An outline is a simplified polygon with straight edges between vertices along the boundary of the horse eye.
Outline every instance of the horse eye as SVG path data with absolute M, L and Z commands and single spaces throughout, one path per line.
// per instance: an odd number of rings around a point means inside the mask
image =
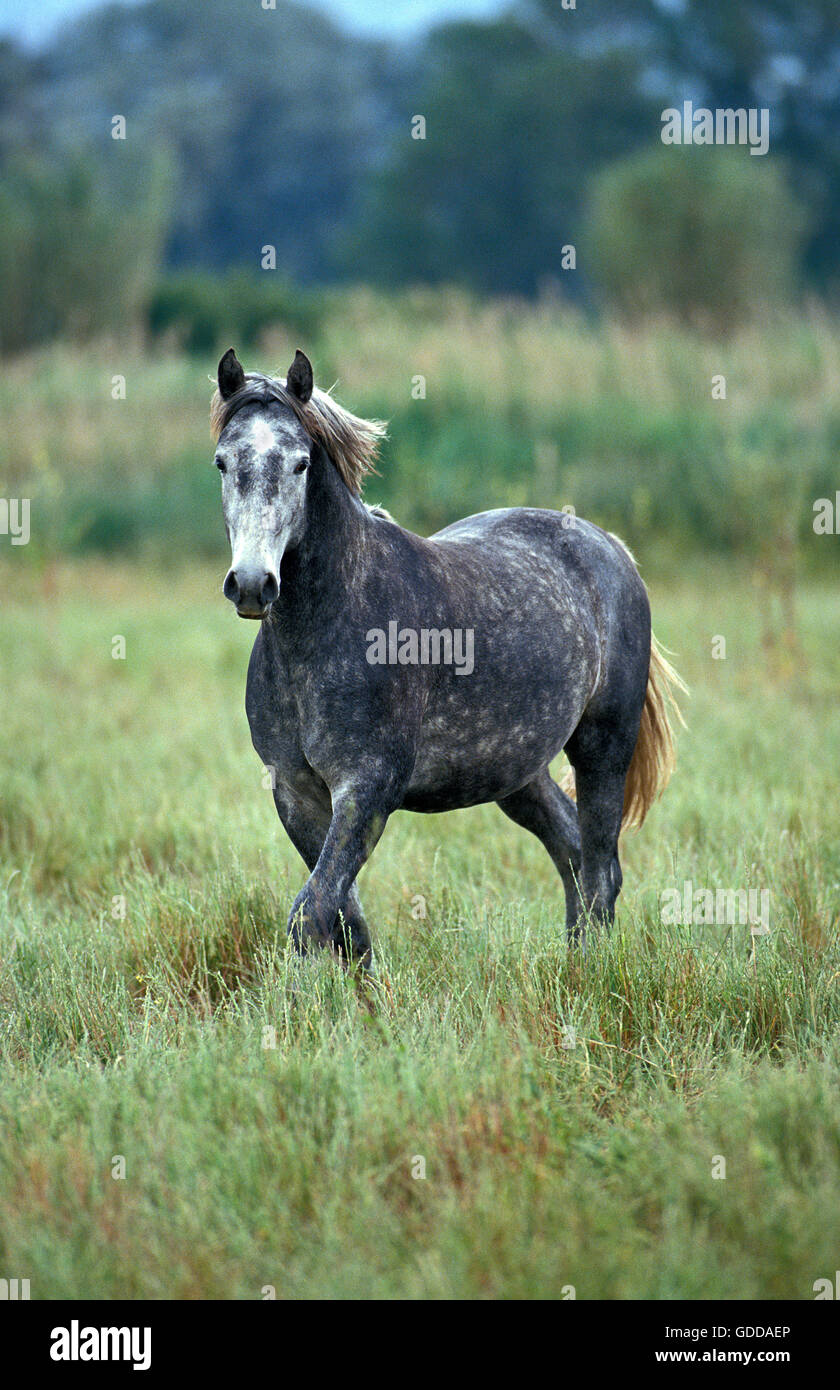
M 297 464 L 293 471 L 296 476 L 304 472 L 308 466 L 308 461 L 302 461 L 298 464 Z

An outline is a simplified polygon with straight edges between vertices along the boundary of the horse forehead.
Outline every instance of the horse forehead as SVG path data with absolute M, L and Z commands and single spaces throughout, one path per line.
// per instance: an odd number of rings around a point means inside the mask
M 232 421 L 231 441 L 236 447 L 249 450 L 255 458 L 263 457 L 275 450 L 293 447 L 301 442 L 303 431 L 298 422 L 289 416 L 274 412 L 269 415 L 263 412 L 249 412 Z
M 264 455 L 283 443 L 285 438 L 291 440 L 294 432 L 289 428 L 284 429 L 278 428 L 278 424 L 270 422 L 265 417 L 257 417 L 248 422 L 249 427 L 245 440 L 257 455 Z

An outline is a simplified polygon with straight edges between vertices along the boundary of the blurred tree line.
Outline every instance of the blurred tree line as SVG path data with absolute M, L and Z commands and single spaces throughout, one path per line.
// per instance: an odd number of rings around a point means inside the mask
M 136 7 L 108 6 L 67 27 L 47 49 L 34 53 L 0 43 L 0 346 L 11 351 L 59 333 L 81 336 L 142 317 L 153 332 L 174 331 L 198 351 L 235 331 L 253 337 L 269 317 L 311 313 L 313 287 L 363 279 L 379 285 L 455 282 L 485 293 L 531 295 L 553 287 L 585 303 L 609 302 L 627 314 L 663 310 L 724 329 L 765 303 L 791 295 L 798 284 L 831 295 L 840 280 L 840 0 L 590 0 L 571 11 L 559 0 L 521 0 L 495 21 L 444 24 L 419 43 L 399 45 L 348 36 L 318 12 L 277 0 L 275 10 L 245 0 L 148 0 Z M 767 106 L 771 111 L 770 154 L 662 146 L 660 114 L 687 98 L 704 107 Z M 276 275 L 259 272 L 265 246 L 276 248 Z M 112 140 L 111 121 L 125 116 L 126 140 Z M 563 246 L 575 246 L 575 274 L 564 270 Z

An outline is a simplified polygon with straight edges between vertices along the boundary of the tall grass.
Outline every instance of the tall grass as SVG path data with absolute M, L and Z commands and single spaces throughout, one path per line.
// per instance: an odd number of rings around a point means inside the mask
M 307 344 L 319 380 L 355 409 L 392 421 L 380 475 L 368 489 L 407 525 L 429 532 L 463 514 L 495 505 L 573 506 L 646 550 L 648 562 L 668 570 L 678 554 L 738 554 L 772 572 L 780 555 L 796 554 L 805 569 L 825 569 L 836 563 L 836 539 L 813 535 L 813 503 L 836 490 L 833 462 L 840 442 L 840 334 L 835 323 L 815 310 L 809 319 L 778 319 L 723 343 L 695 338 L 664 323 L 633 331 L 610 324 L 590 324 L 557 305 L 486 304 L 452 293 L 418 293 L 389 298 L 360 291 L 327 298 Z M 207 431 L 208 398 L 215 354 L 189 359 L 114 341 L 85 356 L 58 347 L 9 364 L 0 383 L 0 404 L 6 424 L 0 444 L 0 478 L 7 495 L 31 497 L 34 535 L 26 557 L 43 562 L 62 554 L 123 552 L 168 559 L 223 554 L 224 543 Z M 297 344 L 290 330 L 277 329 L 247 364 L 284 372 Z M 125 375 L 127 399 L 112 400 L 112 377 Z M 712 399 L 712 378 L 726 377 L 726 400 Z

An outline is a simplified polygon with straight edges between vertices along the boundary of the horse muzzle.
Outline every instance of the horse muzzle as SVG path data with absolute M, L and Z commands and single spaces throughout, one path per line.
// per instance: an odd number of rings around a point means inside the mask
M 252 572 L 232 568 L 227 574 L 223 588 L 224 595 L 233 603 L 239 616 L 246 619 L 259 620 L 265 617 L 271 605 L 279 595 L 279 580 L 272 571 Z

